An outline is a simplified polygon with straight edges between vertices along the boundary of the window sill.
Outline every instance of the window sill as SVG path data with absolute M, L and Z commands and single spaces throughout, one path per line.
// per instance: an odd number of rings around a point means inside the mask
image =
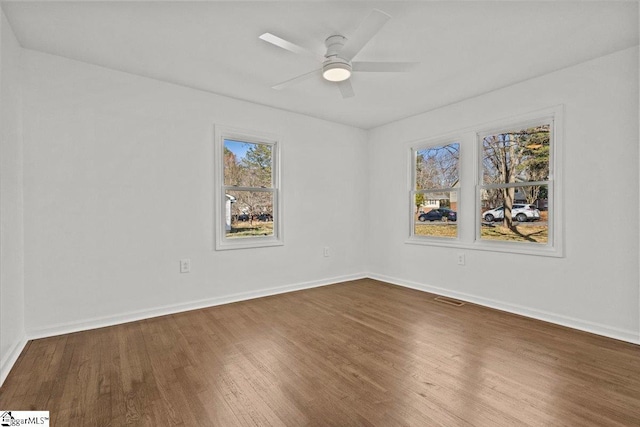
M 244 238 L 240 239 L 220 241 L 216 243 L 216 251 L 224 250 L 245 249 L 258 248 L 278 246 L 283 246 L 284 242 L 280 239 L 272 238 Z
M 545 245 L 535 246 L 528 244 L 511 243 L 492 241 L 476 241 L 472 243 L 468 243 L 462 242 L 456 239 L 448 241 L 441 239 L 427 239 L 409 238 L 404 242 L 408 244 L 424 246 L 445 247 L 459 249 L 493 252 L 519 254 L 534 256 L 540 256 L 560 258 L 564 257 L 563 252 L 558 248 L 550 247 Z

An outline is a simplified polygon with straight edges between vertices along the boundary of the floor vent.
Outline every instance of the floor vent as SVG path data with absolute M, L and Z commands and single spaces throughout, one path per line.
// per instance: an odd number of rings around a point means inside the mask
M 451 305 L 458 307 L 465 305 L 465 303 L 461 301 L 449 298 L 443 297 L 436 297 L 435 300 L 439 302 Z

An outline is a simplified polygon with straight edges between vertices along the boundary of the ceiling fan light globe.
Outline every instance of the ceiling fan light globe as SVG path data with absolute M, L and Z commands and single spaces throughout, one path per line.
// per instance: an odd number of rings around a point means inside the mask
M 331 63 L 333 64 L 328 64 L 323 67 L 323 78 L 328 81 L 335 82 L 340 82 L 348 79 L 351 75 L 351 70 L 348 64 L 338 63 Z

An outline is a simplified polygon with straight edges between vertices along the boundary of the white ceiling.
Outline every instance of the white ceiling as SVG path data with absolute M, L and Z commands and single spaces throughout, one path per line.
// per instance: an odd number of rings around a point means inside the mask
M 636 2 L 417 2 L 392 1 L 386 2 L 192 2 L 186 1 L 96 2 L 2 2 L 2 7 L 20 43 L 24 47 L 110 68 L 367 129 L 430 110 L 638 44 L 638 6 Z M 337 32 L 348 37 L 372 8 L 382 9 L 393 17 L 354 60 L 374 61 L 420 61 L 421 65 L 409 73 L 359 73 L 351 77 L 356 97 L 344 100 L 335 85 L 316 78 L 282 91 L 274 91 L 270 86 L 319 67 L 314 60 L 277 48 L 258 39 L 259 34 L 270 32 L 296 43 L 323 52 L 325 38 Z

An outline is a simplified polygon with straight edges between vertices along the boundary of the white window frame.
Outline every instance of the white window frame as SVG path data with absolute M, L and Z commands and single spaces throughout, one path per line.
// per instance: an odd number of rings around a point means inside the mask
M 478 247 L 500 252 L 519 253 L 560 257 L 564 255 L 563 250 L 562 217 L 561 186 L 562 120 L 563 107 L 554 107 L 554 108 L 510 119 L 502 120 L 498 123 L 485 127 L 476 132 L 475 144 L 477 165 L 476 178 L 476 213 L 475 242 Z M 548 238 L 546 244 L 519 242 L 505 242 L 486 239 L 481 239 L 481 193 L 483 189 L 506 186 L 513 187 L 520 187 L 537 184 L 534 182 L 493 185 L 483 185 L 483 175 L 484 171 L 482 161 L 483 154 L 482 141 L 485 136 L 536 126 L 543 124 L 550 124 L 550 142 L 549 179 L 539 184 L 547 185 L 548 195 Z
M 451 244 L 460 241 L 460 227 L 458 223 L 455 225 L 458 227 L 456 237 L 423 236 L 415 234 L 415 196 L 420 193 L 425 194 L 426 200 L 429 193 L 456 193 L 456 212 L 460 212 L 461 192 L 460 174 L 462 162 L 461 157 L 458 158 L 458 178 L 459 188 L 452 187 L 423 190 L 416 190 L 416 172 L 417 153 L 421 150 L 439 147 L 457 143 L 461 154 L 463 145 L 461 138 L 451 137 L 440 138 L 424 140 L 411 144 L 409 158 L 410 167 L 409 174 L 409 242 L 414 243 L 422 243 L 422 242 Z
M 409 237 L 404 243 L 431 246 L 439 246 L 463 249 L 554 257 L 564 257 L 564 238 L 563 167 L 564 105 L 560 105 L 533 112 L 469 127 L 428 139 L 423 139 L 405 145 L 408 149 L 408 187 L 410 195 L 414 187 L 414 150 L 431 146 L 440 145 L 447 142 L 460 142 L 459 188 L 457 213 L 458 239 L 419 238 L 413 235 L 413 222 L 412 215 L 413 205 L 409 205 L 409 213 L 408 219 Z M 481 205 L 482 161 L 481 136 L 502 130 L 511 130 L 533 124 L 539 124 L 545 120 L 551 125 L 550 162 L 548 208 L 550 213 L 548 225 L 549 238 L 547 244 L 494 241 L 480 238 L 481 228 Z M 465 169 L 462 162 L 466 165 L 472 164 L 470 168 Z
M 260 132 L 217 125 L 214 132 L 214 218 L 215 250 L 243 249 L 279 246 L 284 245 L 282 224 L 283 219 L 280 154 L 280 140 L 276 135 Z M 261 191 L 273 193 L 273 236 L 263 236 L 236 238 L 226 238 L 226 209 L 225 205 L 227 192 L 234 191 Z M 266 188 L 230 186 L 226 186 L 224 180 L 224 140 L 231 140 L 257 144 L 264 144 L 272 147 L 272 188 Z

